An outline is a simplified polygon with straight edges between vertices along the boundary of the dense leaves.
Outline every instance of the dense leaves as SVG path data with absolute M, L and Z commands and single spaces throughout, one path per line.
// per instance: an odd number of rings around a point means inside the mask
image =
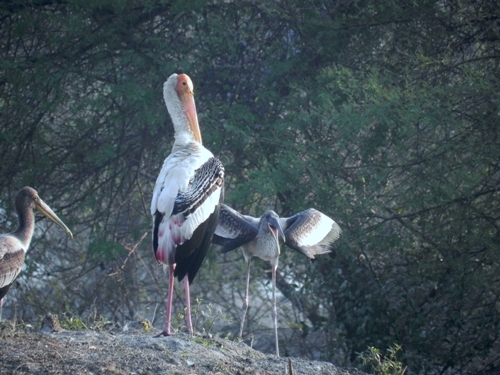
M 488 372 L 498 369 L 500 307 L 499 262 L 500 165 L 499 100 L 500 12 L 495 1 L 288 1 L 197 2 L 163 1 L 4 1 L 0 6 L 0 176 L 0 194 L 5 211 L 4 232 L 16 227 L 11 198 L 21 186 L 32 185 L 78 235 L 71 243 L 56 229 L 41 221 L 18 284 L 7 297 L 4 310 L 29 321 L 47 311 L 71 314 L 102 314 L 121 323 L 142 314 L 161 327 L 166 279 L 151 254 L 149 202 L 155 178 L 172 144 L 173 131 L 161 95 L 163 81 L 173 72 L 184 71 L 193 78 L 204 143 L 223 161 L 226 169 L 226 202 L 245 213 L 259 216 L 269 207 L 286 216 L 312 206 L 333 217 L 344 231 L 331 256 L 321 256 L 314 262 L 283 250 L 279 272 L 282 352 L 319 358 L 345 365 L 359 364 L 357 356 L 371 346 L 383 350 L 401 344 L 400 360 L 414 373 Z M 215 247 L 192 287 L 200 298 L 200 321 L 211 305 L 220 308 L 218 332 L 237 332 L 245 262 L 239 254 L 218 255 Z M 264 262 L 254 261 L 249 328 L 261 350 L 266 350 L 269 280 Z M 183 311 L 179 297 L 176 311 Z

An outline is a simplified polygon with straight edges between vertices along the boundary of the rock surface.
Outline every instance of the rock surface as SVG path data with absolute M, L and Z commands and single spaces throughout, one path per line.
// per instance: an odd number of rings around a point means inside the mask
M 216 337 L 191 336 L 186 334 L 157 338 L 151 333 L 133 331 L 123 332 L 103 332 L 88 330 L 83 331 L 31 332 L 4 329 L 0 334 L 0 374 L 126 374 L 149 375 L 157 374 L 190 375 L 221 374 L 246 375 L 290 374 L 290 361 L 293 375 L 362 375 L 363 373 L 355 369 L 340 369 L 330 363 L 297 358 L 280 358 L 270 355 L 265 355 L 252 349 L 245 344 Z

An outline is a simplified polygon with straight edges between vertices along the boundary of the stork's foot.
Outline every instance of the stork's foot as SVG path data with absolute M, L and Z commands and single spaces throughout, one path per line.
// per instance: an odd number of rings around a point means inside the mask
M 153 336 L 156 338 L 161 337 L 165 337 L 172 336 L 172 334 L 171 333 L 164 330 L 164 332 L 163 330 L 160 334 Z
M 182 333 L 193 336 L 199 336 L 201 335 L 197 333 L 192 330 L 190 331 L 189 329 L 185 328 L 183 330 L 182 328 Z

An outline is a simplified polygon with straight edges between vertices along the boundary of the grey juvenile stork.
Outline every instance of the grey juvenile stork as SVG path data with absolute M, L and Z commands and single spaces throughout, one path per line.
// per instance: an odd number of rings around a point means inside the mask
M 208 251 L 218 220 L 220 207 L 223 197 L 224 167 L 202 143 L 193 93 L 193 85 L 190 78 L 184 74 L 172 74 L 163 85 L 164 99 L 174 126 L 175 138 L 172 152 L 165 160 L 154 189 L 151 205 L 151 213 L 153 217 L 153 248 L 157 261 L 169 266 L 169 287 L 167 297 L 166 322 L 164 330 L 160 335 L 167 336 L 171 334 L 171 313 L 174 281 L 174 277 L 184 281 L 186 304 L 186 328 L 192 334 L 189 284 L 193 281 Z
M 8 291 L 21 271 L 24 261 L 26 252 L 29 247 L 35 227 L 35 217 L 34 210 L 37 209 L 45 216 L 63 228 L 70 238 L 74 238 L 71 232 L 68 228 L 39 196 L 35 190 L 29 187 L 23 187 L 17 194 L 15 200 L 15 206 L 17 213 L 19 222 L 19 226 L 14 232 L 0 235 L 0 319 L 1 313 L 2 299 Z
M 276 273 L 280 251 L 280 245 L 282 241 L 289 247 L 312 259 L 317 255 L 329 253 L 329 246 L 339 238 L 341 230 L 335 222 L 327 216 L 312 208 L 305 210 L 290 217 L 280 218 L 273 210 L 268 210 L 259 218 L 241 214 L 227 205 L 222 205 L 220 216 L 220 221 L 213 237 L 213 243 L 222 246 L 222 253 L 241 247 L 247 264 L 246 287 L 239 336 L 242 336 L 248 304 L 250 269 L 251 257 L 256 256 L 271 263 L 272 269 L 272 296 L 273 300 L 272 313 L 274 327 L 276 356 L 279 356 L 279 351 L 277 325 L 277 312 L 275 291 L 276 287 Z

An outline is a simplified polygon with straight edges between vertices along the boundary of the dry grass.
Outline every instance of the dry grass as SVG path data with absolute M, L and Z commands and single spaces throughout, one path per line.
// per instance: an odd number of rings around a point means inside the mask
M 60 329 L 58 333 L 44 327 L 44 333 L 30 327 L 22 326 L 3 321 L 0 328 L 0 374 L 30 374 L 34 375 L 63 374 L 105 374 L 122 375 L 126 374 L 149 375 L 157 374 L 178 375 L 220 375 L 224 374 L 239 375 L 261 375 L 276 374 L 285 375 L 289 373 L 289 359 L 263 354 L 243 344 L 216 337 L 191 336 L 186 334 L 179 334 L 169 337 L 154 338 L 154 332 L 145 332 L 139 328 L 124 332 L 116 329 L 107 331 L 90 330 L 72 331 Z M 340 369 L 329 363 L 292 358 L 293 375 L 325 375 L 329 374 L 360 375 L 360 371 Z

